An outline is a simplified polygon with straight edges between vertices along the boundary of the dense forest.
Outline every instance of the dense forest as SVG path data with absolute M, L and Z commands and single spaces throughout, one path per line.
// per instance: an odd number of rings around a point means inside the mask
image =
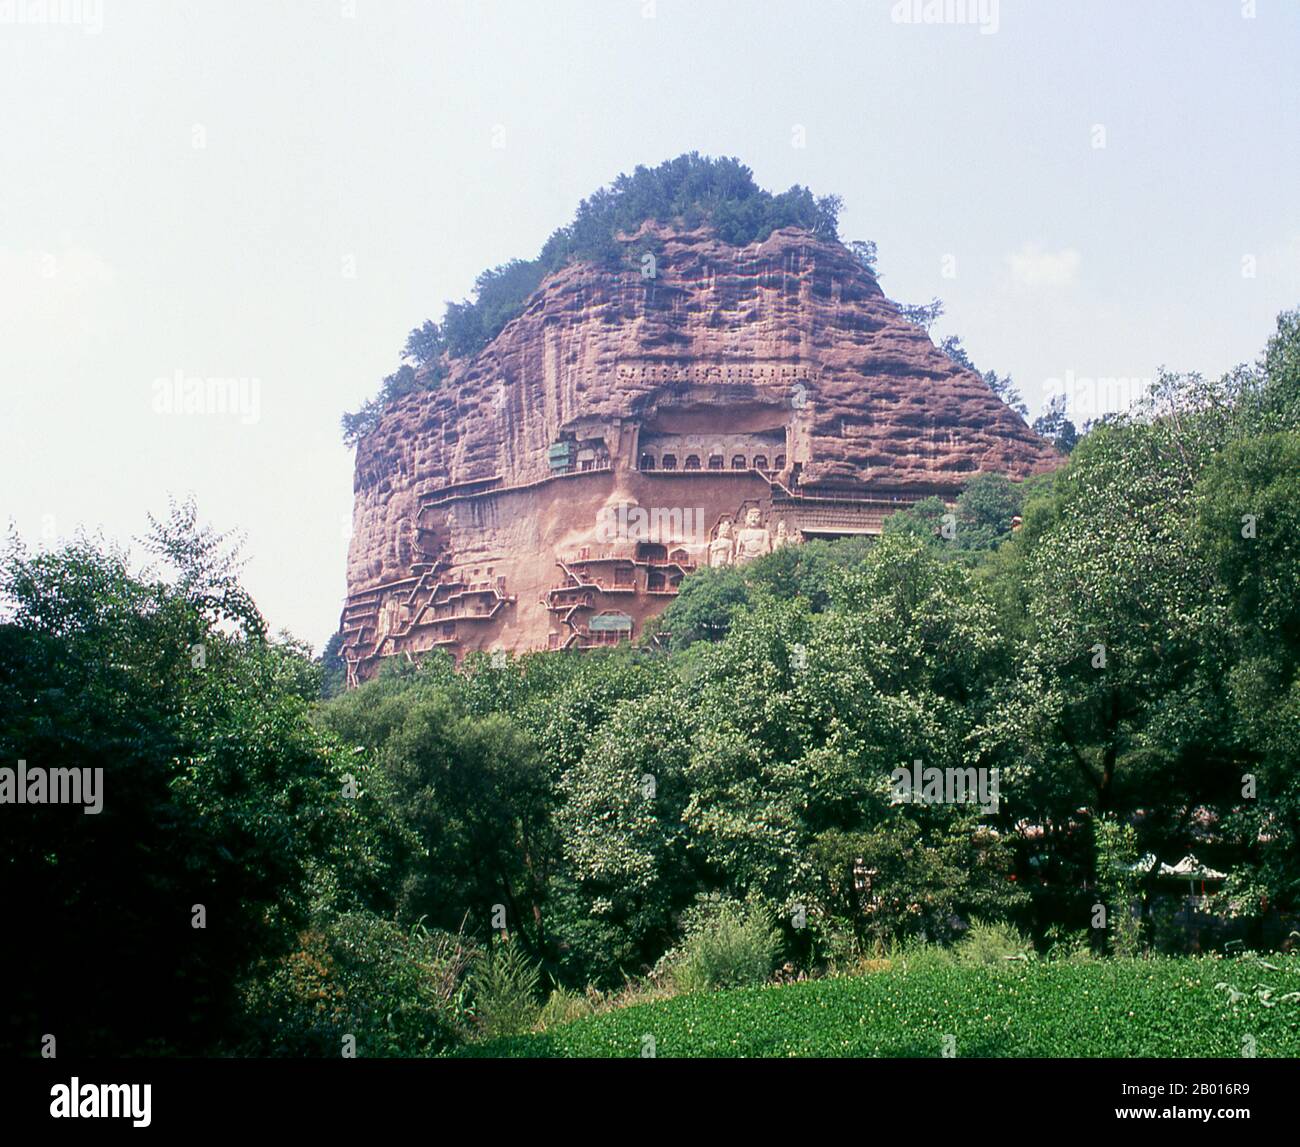
M 791 546 L 742 568 L 693 573 L 662 620 L 671 639 L 607 651 L 396 665 L 363 688 L 322 700 L 323 665 L 288 635 L 273 636 L 241 585 L 230 539 L 204 527 L 188 503 L 147 528 L 154 566 L 133 570 L 123 554 L 93 537 L 35 554 L 12 537 L 0 566 L 0 754 L 7 765 L 104 769 L 102 812 L 31 804 L 7 806 L 2 894 L 12 943 L 4 945 L 5 1047 L 34 1056 L 48 1033 L 69 1053 L 335 1054 L 349 1036 L 364 1055 L 435 1053 L 479 1034 L 512 1033 L 587 998 L 819 974 L 905 942 L 951 943 L 981 927 L 1021 934 L 1036 953 L 1184 951 L 1193 940 L 1159 906 L 1139 857 L 1174 863 L 1190 851 L 1226 875 L 1213 907 L 1254 948 L 1284 942 L 1300 901 L 1300 315 L 1285 313 L 1259 362 L 1220 379 L 1163 375 L 1142 407 L 1091 429 L 1058 472 L 1022 486 L 983 475 L 950 507 L 931 501 L 890 519 L 881 539 Z M 1000 770 L 999 807 L 896 802 L 890 773 L 908 764 Z

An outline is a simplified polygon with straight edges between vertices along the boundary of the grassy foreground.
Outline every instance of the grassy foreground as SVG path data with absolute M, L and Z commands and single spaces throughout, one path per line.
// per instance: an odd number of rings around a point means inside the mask
M 954 1036 L 957 1057 L 1185 1057 L 1300 1057 L 1300 954 L 1259 959 L 1171 958 L 966 966 L 921 962 L 860 976 L 687 995 L 585 1017 L 543 1032 L 495 1040 L 461 1049 L 461 1055 L 508 1057 L 620 1057 L 641 1055 L 645 1037 L 652 1036 L 657 1057 L 933 1057 L 943 1055 L 945 1036 Z

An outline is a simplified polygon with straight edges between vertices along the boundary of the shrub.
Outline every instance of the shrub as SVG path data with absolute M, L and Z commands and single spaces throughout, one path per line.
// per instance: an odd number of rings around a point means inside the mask
M 538 1022 L 540 1029 L 545 1030 L 591 1014 L 594 1010 L 592 1003 L 587 997 L 571 990 L 557 987 L 551 993 L 541 1011 Z
M 538 967 L 515 942 L 498 940 L 476 960 L 468 979 L 473 998 L 474 1013 L 481 1033 L 488 1038 L 520 1034 L 532 1028 L 542 1012 L 537 1000 L 540 978 Z
M 955 947 L 954 953 L 957 963 L 964 965 L 998 964 L 1008 960 L 1032 956 L 1033 950 L 1031 942 L 1011 926 L 1003 923 L 987 923 L 973 919 L 968 931 Z
M 711 898 L 702 902 L 688 917 L 684 942 L 679 950 L 668 958 L 671 981 L 682 993 L 761 984 L 770 976 L 780 954 L 781 938 L 769 910 L 757 901 L 744 906 L 734 902 Z
M 836 916 L 826 916 L 813 922 L 816 955 L 820 956 L 826 974 L 831 976 L 850 975 L 859 971 L 866 957 L 852 928 L 852 922 Z
M 1080 961 L 1093 959 L 1090 934 L 1085 930 L 1071 931 L 1059 924 L 1054 924 L 1047 929 L 1045 937 L 1048 957 L 1053 960 Z
M 929 972 L 939 969 L 950 969 L 956 964 L 955 949 L 931 942 L 919 937 L 907 937 L 885 944 L 878 942 L 873 946 L 878 958 L 907 974 Z
M 244 989 L 244 1007 L 253 1027 L 252 1043 L 243 1050 L 255 1055 L 339 1057 L 344 1036 L 354 1036 L 359 1057 L 415 1057 L 435 1054 L 462 1040 L 467 1033 L 464 975 L 473 955 L 461 937 L 416 926 L 408 931 L 392 921 L 362 912 L 338 916 L 323 927 L 303 932 L 296 950 L 268 967 L 264 965 Z
M 1140 879 L 1132 867 L 1137 858 L 1136 834 L 1132 825 L 1119 823 L 1114 818 L 1098 818 L 1096 826 L 1096 849 L 1097 889 L 1108 914 L 1108 939 L 1111 953 L 1120 956 L 1134 956 L 1140 952 L 1142 945 L 1141 924 L 1134 912 L 1134 905 L 1139 895 Z

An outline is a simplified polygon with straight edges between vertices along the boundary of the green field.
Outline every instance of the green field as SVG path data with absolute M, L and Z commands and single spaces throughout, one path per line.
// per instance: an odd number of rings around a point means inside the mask
M 1239 1057 L 1250 1052 L 1259 1057 L 1300 1057 L 1300 955 L 1252 959 L 1180 958 L 1083 962 L 1037 962 L 968 967 L 930 962 L 860 976 L 688 995 L 586 1017 L 541 1033 L 497 1040 L 461 1049 L 461 1055 L 525 1057 L 616 1057 L 641 1055 L 646 1036 L 653 1036 L 656 1057 L 931 1057 L 943 1055 L 945 1036 L 953 1036 L 957 1057 Z

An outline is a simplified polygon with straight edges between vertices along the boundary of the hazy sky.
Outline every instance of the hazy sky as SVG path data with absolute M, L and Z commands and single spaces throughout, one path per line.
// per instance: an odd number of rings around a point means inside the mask
M 844 197 L 841 236 L 877 240 L 883 288 L 900 301 L 946 300 L 937 334 L 960 333 L 978 366 L 1011 373 L 1036 413 L 1047 390 L 1069 388 L 1082 408 L 1095 378 L 1147 379 L 1160 366 L 1215 374 L 1258 355 L 1281 309 L 1300 305 L 1300 4 L 1292 0 L 1009 0 L 947 4 L 981 22 L 912 23 L 892 0 L 519 0 L 515 2 L 131 3 L 118 0 L 0 0 L 0 510 L 33 545 L 84 526 L 125 542 L 175 496 L 193 493 L 206 520 L 248 533 L 247 583 L 273 626 L 321 645 L 336 626 L 342 601 L 353 464 L 337 426 L 395 366 L 408 329 L 469 292 L 480 269 L 532 255 L 585 195 L 623 171 L 692 150 L 739 156 L 769 190 L 800 183 Z M 231 413 L 167 413 L 159 378 L 245 378 L 249 404 Z

